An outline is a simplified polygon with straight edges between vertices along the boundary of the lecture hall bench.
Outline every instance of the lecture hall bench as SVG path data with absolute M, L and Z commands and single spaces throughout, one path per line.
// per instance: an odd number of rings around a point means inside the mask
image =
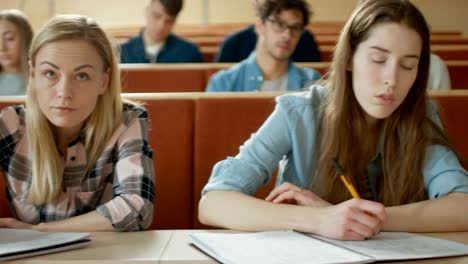
M 149 114 L 149 139 L 152 147 L 156 178 L 156 193 L 154 215 L 154 220 L 151 229 L 187 229 L 204 227 L 197 220 L 197 208 L 201 191 L 209 178 L 213 165 L 218 161 L 236 154 L 240 145 L 263 123 L 275 106 L 274 98 L 278 93 L 213 93 L 162 93 L 160 94 L 127 94 L 123 96 L 144 102 Z M 442 92 L 431 92 L 432 97 L 441 105 L 441 116 L 446 132 L 462 160 L 464 167 L 468 169 L 468 124 L 466 116 L 468 112 L 468 90 L 453 90 Z M 0 217 L 11 216 L 5 197 L 5 184 L 0 176 Z M 24 97 L 0 97 L 0 107 L 17 103 L 23 102 Z M 257 197 L 264 198 L 273 187 L 275 181 L 271 182 L 257 193 Z

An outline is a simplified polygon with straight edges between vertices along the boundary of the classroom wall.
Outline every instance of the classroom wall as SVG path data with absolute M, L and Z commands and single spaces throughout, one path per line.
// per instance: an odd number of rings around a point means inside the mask
M 36 30 L 49 18 L 49 3 L 55 3 L 55 13 L 79 13 L 96 18 L 103 26 L 108 27 L 133 24 L 139 25 L 144 23 L 143 17 L 144 7 L 147 0 L 21 0 L 0 0 L 0 9 L 11 8 L 17 8 L 24 4 L 24 10 L 30 18 Z M 251 7 L 250 0 L 187 0 L 179 18 L 179 23 L 184 24 L 222 23 L 245 22 L 251 22 L 254 18 L 254 13 Z M 453 29 L 462 31 L 468 37 L 468 17 L 465 13 L 468 9 L 468 1 L 464 0 L 412 0 L 420 8 L 434 29 Z M 314 10 L 313 21 L 341 21 L 346 20 L 358 0 L 308 0 Z M 208 16 L 204 16 L 203 3 L 208 3 Z

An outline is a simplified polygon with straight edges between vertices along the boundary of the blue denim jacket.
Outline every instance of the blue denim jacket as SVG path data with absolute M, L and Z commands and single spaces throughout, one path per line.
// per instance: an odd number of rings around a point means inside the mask
M 156 63 L 194 63 L 203 62 L 203 58 L 198 46 L 175 35 L 172 32 L 167 38 L 163 47 L 156 59 Z M 139 35 L 129 40 L 120 46 L 121 63 L 150 63 L 150 59 L 146 56 L 143 38 L 143 31 L 140 31 Z
M 237 92 L 258 91 L 263 81 L 263 76 L 261 71 L 256 62 L 256 55 L 254 50 L 249 57 L 238 64 L 226 70 L 221 70 L 213 75 L 210 80 L 206 92 Z M 312 69 L 306 68 L 297 68 L 290 60 L 288 67 L 288 90 L 292 91 L 301 89 L 311 84 L 321 78 L 320 73 Z
M 280 185 L 284 182 L 289 182 L 304 188 L 309 188 L 320 155 L 315 151 L 320 141 L 316 130 L 319 124 L 321 112 L 320 107 L 325 97 L 325 88 L 318 86 L 312 86 L 310 91 L 284 95 L 275 98 L 277 103 L 275 110 L 255 134 L 240 147 L 240 152 L 234 157 L 229 157 L 225 160 L 217 163 L 214 167 L 209 181 L 204 188 L 202 194 L 212 190 L 234 190 L 253 195 L 259 187 L 269 182 L 272 174 L 276 169 L 280 160 L 285 156 L 287 161 L 284 171 L 279 174 L 276 184 Z M 423 168 L 423 173 L 425 188 L 430 198 L 436 198 L 452 192 L 468 192 L 468 174 L 460 164 L 455 154 L 445 147 L 438 145 L 432 145 L 427 148 Z M 435 104 L 431 103 L 428 107 L 428 114 L 430 118 L 440 125 Z M 378 145 L 374 158 L 370 162 L 374 162 L 380 149 Z

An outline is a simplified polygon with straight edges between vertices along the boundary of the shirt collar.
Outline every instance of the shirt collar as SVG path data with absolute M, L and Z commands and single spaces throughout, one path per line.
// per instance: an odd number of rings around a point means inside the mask
M 261 82 L 265 79 L 262 72 L 259 66 L 256 61 L 256 54 L 255 50 L 251 52 L 251 53 L 245 60 L 246 67 L 248 75 L 247 81 L 248 80 L 255 80 Z M 296 68 L 294 67 L 293 67 L 291 59 L 288 62 L 288 72 L 287 70 L 288 79 L 297 79 L 299 78 L 299 74 Z
M 81 142 L 82 143 L 84 144 L 85 142 L 86 136 L 86 132 L 85 127 L 83 127 L 79 135 L 68 144 L 67 147 L 71 147 Z

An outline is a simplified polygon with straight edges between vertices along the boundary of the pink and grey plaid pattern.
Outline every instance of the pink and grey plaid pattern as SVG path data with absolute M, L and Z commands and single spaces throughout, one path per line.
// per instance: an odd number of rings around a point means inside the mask
M 36 206 L 27 202 L 26 198 L 31 181 L 31 173 L 30 148 L 26 134 L 25 115 L 25 110 L 23 106 L 16 106 L 4 108 L 0 114 L 0 165 L 5 176 L 7 187 L 7 197 L 14 215 L 22 221 L 34 224 L 61 220 L 96 210 L 111 221 L 116 231 L 127 231 L 142 230 L 149 227 L 153 218 L 153 204 L 155 191 L 153 162 L 151 148 L 148 144 L 147 113 L 143 108 L 125 104 L 122 122 L 106 145 L 105 149 L 89 174 L 84 176 L 87 158 L 83 142 L 85 136 L 80 136 L 70 143 L 67 150 L 67 156 L 63 158 L 64 165 L 63 182 L 63 191 L 55 202 L 42 206 Z

